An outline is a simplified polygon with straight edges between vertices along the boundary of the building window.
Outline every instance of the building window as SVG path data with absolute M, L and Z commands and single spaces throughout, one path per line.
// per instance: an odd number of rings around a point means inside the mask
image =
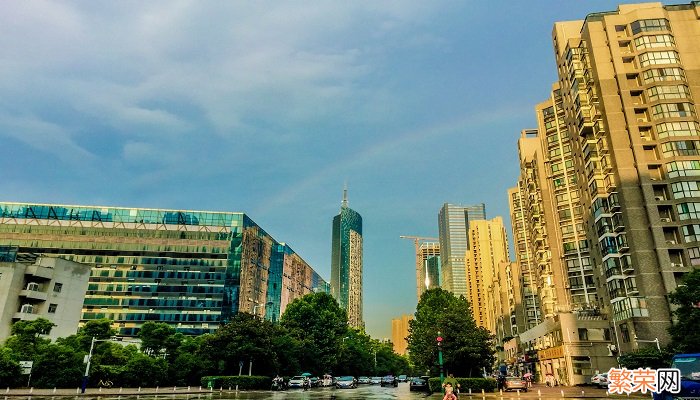
M 675 45 L 675 42 L 673 36 L 668 34 L 661 34 L 659 35 L 647 35 L 639 37 L 634 40 L 635 46 L 638 50 L 650 48 L 667 47 L 671 47 Z
M 653 101 L 673 99 L 688 98 L 690 97 L 690 93 L 688 87 L 685 85 L 673 85 L 669 86 L 655 86 L 647 89 L 648 100 L 653 102 Z
M 700 265 L 700 248 L 696 247 L 692 247 L 688 249 L 688 254 L 690 259 L 691 265 L 695 266 Z
M 57 308 L 57 304 L 51 303 L 48 308 L 48 313 L 56 313 Z
M 624 323 L 620 324 L 620 330 L 622 338 L 622 342 L 625 343 L 629 343 L 630 341 L 630 335 L 627 323 Z
M 587 341 L 588 339 L 588 329 L 584 328 L 579 328 L 578 331 L 579 340 L 582 341 Z
M 62 283 L 55 283 L 54 286 L 53 291 L 56 293 L 60 293 L 62 289 Z
M 700 161 L 694 160 L 690 160 L 686 161 L 677 161 L 671 162 L 666 164 L 666 168 L 669 178 L 673 178 L 681 176 L 695 176 L 700 175 Z
M 584 356 L 574 356 L 571 358 L 572 364 L 573 373 L 577 375 L 591 375 L 592 373 L 590 357 Z
M 677 141 L 662 143 L 661 147 L 663 156 L 665 158 L 677 156 L 695 156 L 700 154 L 700 141 L 694 140 L 685 140 L 683 141 Z
M 693 224 L 691 225 L 685 225 L 681 227 L 685 242 L 696 242 L 700 241 L 700 224 Z M 700 204 L 696 203 L 688 203 L 693 205 L 697 204 L 699 207 Z M 685 203 L 680 205 L 686 205 Z
M 639 62 L 641 67 L 645 67 L 650 65 L 669 64 L 680 64 L 679 54 L 675 51 L 657 51 L 655 52 L 650 52 L 644 53 L 639 55 Z
M 696 115 L 693 105 L 690 103 L 682 102 L 684 103 L 669 103 L 659 104 L 652 107 L 652 115 L 654 119 L 667 118 L 692 117 Z
M 690 197 L 700 197 L 700 181 L 684 181 L 680 182 L 672 183 L 671 186 L 672 190 L 674 199 L 678 199 Z
M 676 136 L 700 136 L 700 126 L 697 122 L 683 121 L 677 122 L 667 122 L 661 123 L 656 125 L 657 137 L 662 138 Z
M 633 35 L 643 32 L 648 32 L 666 30 L 670 31 L 670 25 L 668 19 L 644 19 L 642 20 L 635 21 L 630 24 L 631 30 Z
M 667 68 L 657 68 L 648 70 L 643 72 L 644 83 L 647 84 L 655 82 L 674 81 L 674 80 L 685 81 L 685 76 L 684 72 L 681 68 L 673 67 Z

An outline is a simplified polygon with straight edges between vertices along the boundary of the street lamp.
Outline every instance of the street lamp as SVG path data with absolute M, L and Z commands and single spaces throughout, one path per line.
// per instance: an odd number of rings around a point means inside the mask
M 91 365 L 91 359 L 93 354 L 94 346 L 96 342 L 112 341 L 118 341 L 121 339 L 116 337 L 112 337 L 105 339 L 97 339 L 93 336 L 91 340 L 91 343 L 90 347 L 89 352 L 86 359 L 86 368 L 84 374 L 83 380 L 81 386 L 81 393 L 85 393 L 86 388 L 88 383 L 89 373 Z
M 273 302 L 268 302 L 264 304 L 260 304 L 256 302 L 257 304 L 254 305 L 253 309 L 253 313 L 254 317 L 258 315 L 257 314 L 256 312 L 258 307 L 262 307 L 269 306 L 273 305 Z

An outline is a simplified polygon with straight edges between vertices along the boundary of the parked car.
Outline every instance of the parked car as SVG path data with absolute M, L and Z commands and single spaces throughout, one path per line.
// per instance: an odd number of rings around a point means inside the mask
M 408 380 L 408 379 L 407 375 L 399 375 L 398 378 L 398 382 L 407 382 Z
M 345 388 L 349 388 L 353 389 L 357 387 L 357 382 L 354 377 L 350 376 L 342 376 L 337 379 L 336 384 L 336 388 L 340 389 Z
M 594 375 L 591 379 L 591 384 L 600 388 L 607 388 L 608 386 L 608 373 L 601 373 Z
M 410 390 L 411 391 L 429 391 L 429 384 L 428 382 L 430 378 L 429 376 L 422 376 L 420 377 L 415 377 L 411 379 L 409 384 Z
M 306 382 L 307 378 L 308 377 L 302 376 L 293 376 L 289 381 L 287 385 L 288 388 L 303 388 Z
M 521 390 L 527 393 L 527 384 L 524 379 L 520 377 L 509 376 L 505 378 L 504 391 L 513 390 Z
M 700 398 L 700 353 L 694 353 L 692 354 L 676 354 L 673 358 L 671 368 L 677 368 L 680 372 L 680 392 L 675 394 L 665 391 L 653 394 L 653 400 L 695 399 Z
M 357 381 L 358 384 L 370 384 L 371 382 L 370 378 L 365 376 L 360 376 Z
M 317 377 L 310 377 L 310 386 L 313 387 L 317 387 L 321 384 L 321 380 Z
M 381 384 L 382 378 L 383 377 L 372 377 L 370 380 L 370 384 Z
M 380 386 L 384 387 L 385 386 L 392 386 L 397 387 L 398 385 L 398 381 L 396 377 L 392 375 L 387 375 L 381 379 Z

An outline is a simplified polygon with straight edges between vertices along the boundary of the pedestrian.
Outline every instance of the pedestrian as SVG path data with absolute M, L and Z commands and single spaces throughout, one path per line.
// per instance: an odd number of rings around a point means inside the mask
M 443 400 L 458 400 L 457 396 L 453 393 L 453 388 L 451 383 L 448 382 L 444 384 L 445 394 L 443 398 Z

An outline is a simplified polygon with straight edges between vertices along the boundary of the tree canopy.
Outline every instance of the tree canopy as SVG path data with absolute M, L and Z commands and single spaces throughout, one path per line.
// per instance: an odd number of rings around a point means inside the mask
M 411 360 L 419 371 L 431 370 L 434 375 L 439 370 L 437 336 L 443 337 L 442 347 L 445 372 L 453 373 L 458 376 L 477 376 L 481 374 L 482 368 L 490 368 L 494 358 L 494 337 L 489 331 L 476 325 L 468 301 L 462 296 L 458 298 L 449 292 L 438 287 L 424 292 L 419 301 L 415 315 L 415 319 L 409 322 L 408 350 Z
M 684 275 L 682 279 L 682 284 L 678 286 L 676 290 L 669 295 L 671 302 L 679 307 L 673 313 L 676 318 L 676 322 L 669 328 L 669 332 L 672 338 L 672 346 L 676 351 L 684 353 L 695 353 L 700 352 L 700 317 L 700 269 L 696 269 Z

